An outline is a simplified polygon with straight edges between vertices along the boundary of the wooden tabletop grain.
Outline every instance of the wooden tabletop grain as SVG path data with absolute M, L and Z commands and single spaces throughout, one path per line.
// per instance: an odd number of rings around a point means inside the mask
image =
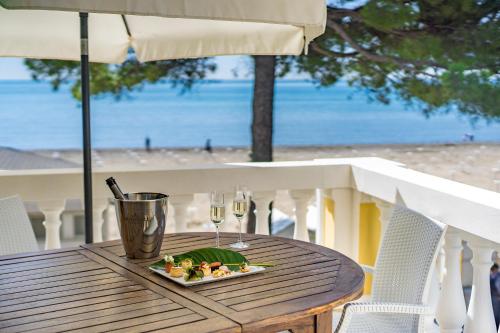
M 347 257 L 335 251 L 312 244 L 283 238 L 258 235 L 244 235 L 251 247 L 239 251 L 252 262 L 272 262 L 274 266 L 259 274 L 186 288 L 169 281 L 147 269 L 148 265 L 160 259 L 127 259 L 119 241 L 90 244 L 77 248 L 0 257 L 0 332 L 113 332 L 275 332 L 288 329 L 295 333 L 306 332 L 331 332 L 331 309 L 361 296 L 364 277 L 361 268 Z M 197 248 L 215 246 L 214 233 L 165 234 L 161 255 L 175 255 Z M 236 239 L 236 234 L 221 233 L 221 246 L 226 247 Z

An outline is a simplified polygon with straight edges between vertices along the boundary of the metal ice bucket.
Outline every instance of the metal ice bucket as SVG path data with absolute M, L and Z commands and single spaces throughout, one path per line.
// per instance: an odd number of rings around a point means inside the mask
M 158 256 L 161 248 L 166 223 L 168 195 L 159 193 L 126 193 L 127 200 L 115 199 L 117 218 L 123 245 L 128 258 L 152 258 Z

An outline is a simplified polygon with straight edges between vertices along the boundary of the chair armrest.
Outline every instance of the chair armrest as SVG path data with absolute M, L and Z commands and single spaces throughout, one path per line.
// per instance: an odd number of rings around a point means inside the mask
M 433 313 L 432 309 L 428 306 L 420 304 L 388 303 L 390 302 L 370 302 L 364 303 L 353 302 L 351 303 L 347 303 L 344 307 L 340 321 L 334 333 L 341 333 L 347 330 L 353 314 L 358 313 L 381 313 L 404 314 L 429 315 Z
M 364 272 L 367 273 L 373 274 L 375 273 L 375 269 L 374 267 L 363 264 L 359 264 Z

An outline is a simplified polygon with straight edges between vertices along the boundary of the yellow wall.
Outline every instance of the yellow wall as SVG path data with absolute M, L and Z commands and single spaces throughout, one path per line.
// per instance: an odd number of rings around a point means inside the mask
M 380 213 L 375 203 L 363 203 L 360 205 L 359 228 L 359 247 L 358 245 L 359 256 L 356 260 L 360 263 L 374 267 L 381 238 L 381 234 Z M 334 248 L 334 220 L 335 202 L 329 198 L 325 198 L 324 205 L 325 212 L 323 221 L 325 229 L 324 238 L 324 243 L 326 247 Z M 371 274 L 366 274 L 364 293 L 369 295 L 371 292 L 371 288 L 372 278 Z
M 325 198 L 324 203 L 325 214 L 323 223 L 324 223 L 324 245 L 330 248 L 334 248 L 334 216 L 335 202 L 329 198 Z
M 381 238 L 381 225 L 379 220 L 380 214 L 378 209 L 374 203 L 363 203 L 360 205 L 359 228 L 359 257 L 358 259 L 359 263 L 371 266 L 375 265 L 378 250 Z M 366 274 L 364 290 L 364 294 L 371 294 L 371 289 L 372 278 L 371 274 Z

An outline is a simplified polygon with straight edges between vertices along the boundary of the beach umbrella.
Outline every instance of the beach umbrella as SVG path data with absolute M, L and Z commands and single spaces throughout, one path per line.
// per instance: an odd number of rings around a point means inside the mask
M 89 62 L 116 64 L 123 62 L 132 48 L 138 61 L 146 61 L 202 57 L 222 55 L 298 55 L 307 50 L 308 42 L 325 32 L 326 10 L 325 0 L 104 0 L 0 0 L 0 56 L 81 61 L 84 189 L 86 243 L 92 243 L 92 191 L 89 74 Z

